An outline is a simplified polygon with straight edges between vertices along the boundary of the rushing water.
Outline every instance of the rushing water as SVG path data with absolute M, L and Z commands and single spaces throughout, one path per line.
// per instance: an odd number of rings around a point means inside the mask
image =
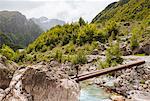
M 109 98 L 109 94 L 104 90 L 102 88 L 98 87 L 95 85 L 90 85 L 88 86 L 82 87 L 80 94 L 80 101 L 111 101 Z

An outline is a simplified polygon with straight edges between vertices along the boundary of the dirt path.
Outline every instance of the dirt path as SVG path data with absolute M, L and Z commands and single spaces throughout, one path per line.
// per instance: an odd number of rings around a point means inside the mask
M 150 62 L 150 56 L 134 56 L 130 55 L 132 56 L 123 56 L 124 59 L 132 59 L 145 60 L 146 62 Z
M 137 60 L 135 59 L 141 60 L 145 60 L 146 62 L 150 62 L 150 56 L 139 56 L 132 55 L 128 56 L 123 56 L 124 59 L 134 59 Z M 88 57 L 96 59 L 97 58 L 105 59 L 106 56 L 94 55 L 88 55 Z

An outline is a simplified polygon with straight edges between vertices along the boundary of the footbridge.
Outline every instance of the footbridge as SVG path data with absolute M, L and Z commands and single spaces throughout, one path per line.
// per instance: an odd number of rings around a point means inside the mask
M 82 74 L 75 76 L 71 77 L 71 79 L 73 79 L 78 82 L 81 81 L 83 81 L 91 78 L 96 77 L 107 74 L 112 72 L 117 71 L 124 69 L 131 68 L 135 66 L 138 66 L 143 64 L 146 62 L 143 60 L 138 60 L 140 61 L 136 61 L 128 64 L 116 66 L 117 67 L 112 67 L 108 68 L 95 71 L 84 74 Z

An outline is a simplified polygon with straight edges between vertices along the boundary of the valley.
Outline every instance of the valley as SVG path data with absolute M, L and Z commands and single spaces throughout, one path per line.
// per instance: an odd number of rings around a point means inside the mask
M 0 101 L 80 101 L 149 101 L 150 97 L 150 25 L 150 0 L 120 0 L 111 4 L 93 18 L 91 22 L 87 22 L 81 16 L 77 22 L 67 23 L 64 21 L 56 19 L 50 19 L 46 17 L 35 18 L 27 19 L 24 15 L 17 11 L 0 11 Z M 78 77 L 78 75 L 91 72 L 134 62 L 139 60 L 144 60 L 145 63 L 141 65 L 117 71 L 80 82 L 75 81 L 72 77 Z

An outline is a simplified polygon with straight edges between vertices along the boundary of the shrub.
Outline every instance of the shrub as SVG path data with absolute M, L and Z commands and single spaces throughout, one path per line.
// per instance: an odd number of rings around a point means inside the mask
M 49 61 L 48 55 L 40 53 L 38 54 L 36 54 L 33 59 L 35 62 L 48 61 Z
M 44 45 L 41 50 L 41 52 L 46 52 L 47 51 L 47 47 L 48 46 Z
M 138 47 L 139 47 L 139 45 L 138 38 L 136 34 L 132 34 L 132 37 L 130 39 L 130 46 L 132 50 L 133 50 Z
M 120 64 L 123 62 L 123 58 L 122 60 L 121 55 L 122 55 L 119 47 L 119 43 L 117 41 L 117 43 L 113 45 L 113 43 L 108 49 L 107 47 L 106 54 L 106 60 L 103 62 L 100 61 L 99 64 L 101 68 L 106 68 L 112 66 L 117 66 L 115 65 Z
M 23 52 L 16 51 L 16 55 L 14 56 L 14 60 L 12 60 L 18 63 L 19 62 L 25 62 L 27 60 L 25 59 L 27 55 L 26 52 L 23 51 Z
M 133 50 L 138 47 L 139 47 L 139 41 L 141 40 L 142 36 L 143 30 L 142 26 L 135 26 L 137 27 L 133 27 L 132 31 L 132 35 L 130 39 L 130 46 L 132 50 Z
M 81 50 L 79 50 L 76 55 L 71 56 L 71 61 L 74 65 L 77 64 L 83 64 L 87 63 L 87 59 L 85 53 Z
M 7 45 L 3 45 L 1 51 L 0 49 L 0 53 L 8 59 L 10 60 L 14 60 L 16 53 L 12 50 L 14 49 L 12 49 L 8 46 Z
M 93 41 L 91 45 L 93 48 L 94 49 L 98 47 L 99 43 L 98 41 Z
M 93 50 L 94 49 L 92 45 L 90 44 L 85 44 L 83 47 L 83 49 L 86 51 L 84 52 L 88 51 L 86 52 L 90 54 Z
M 145 80 L 142 79 L 140 82 L 140 84 L 145 84 Z
M 110 66 L 114 66 L 118 64 L 119 63 L 120 65 L 123 61 L 123 59 L 121 57 L 122 54 L 119 47 L 119 43 L 118 42 L 116 43 L 115 44 L 110 46 L 106 51 L 106 61 L 109 65 Z
M 114 21 L 109 21 L 106 25 L 105 31 L 107 34 L 106 38 L 107 37 L 108 39 L 111 35 L 112 36 L 114 40 L 116 35 L 117 37 L 118 33 L 118 27 L 116 22 Z
M 99 59 L 98 64 L 100 67 L 99 69 L 103 69 L 109 67 L 109 64 L 105 61 L 100 61 Z
M 65 53 L 73 54 L 75 51 L 75 44 L 74 46 L 73 42 L 70 42 L 65 48 Z
M 77 37 L 77 44 L 81 46 L 85 44 L 85 43 L 89 43 L 90 45 L 93 41 L 97 41 L 104 42 L 104 38 L 105 40 L 104 36 L 105 37 L 103 32 L 97 29 L 96 25 L 94 24 L 88 24 L 79 29 Z
M 59 62 L 61 63 L 62 61 L 63 54 L 61 50 L 56 49 L 56 50 L 53 57 L 55 59 Z

